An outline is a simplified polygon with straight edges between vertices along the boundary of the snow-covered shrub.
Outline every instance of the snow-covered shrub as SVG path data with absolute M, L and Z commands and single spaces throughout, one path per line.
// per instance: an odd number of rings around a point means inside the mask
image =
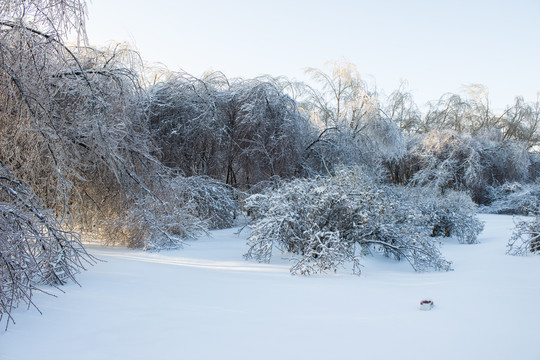
M 540 215 L 537 214 L 532 220 L 528 219 L 519 221 L 516 225 L 514 232 L 507 246 L 507 253 L 511 255 L 525 255 L 529 253 L 540 253 Z
M 540 186 L 537 184 L 525 184 L 514 182 L 510 183 L 506 183 L 498 187 L 491 187 L 489 192 L 490 194 L 490 204 L 481 210 L 487 213 L 517 215 L 528 215 L 538 210 L 539 210 L 538 205 L 540 202 Z
M 476 205 L 466 193 L 455 191 L 448 191 L 443 195 L 439 195 L 436 199 L 436 205 L 432 214 L 433 220 L 433 231 L 432 235 L 437 236 L 441 235 L 447 237 L 451 236 L 456 238 L 461 243 L 473 244 L 477 242 L 477 238 L 484 227 L 483 223 L 476 217 Z
M 393 196 L 393 201 L 401 205 L 403 213 L 417 213 L 416 218 L 417 225 L 426 228 L 432 237 L 454 237 L 461 243 L 473 244 L 477 242 L 477 237 L 483 229 L 483 225 L 476 215 L 476 209 L 477 207 L 466 193 L 455 191 L 447 191 L 443 194 L 431 188 L 413 187 L 385 187 L 385 193 L 389 196 Z
M 173 178 L 164 177 L 157 180 L 153 190 L 134 201 L 125 214 L 105 224 L 105 230 L 114 232 L 113 236 L 108 236 L 115 243 L 120 243 L 127 246 L 153 250 L 179 248 L 183 246 L 183 239 L 196 237 L 210 229 L 224 228 L 232 226 L 237 212 L 236 191 L 221 182 L 205 177 L 184 177 L 178 176 Z
M 84 263 L 93 263 L 93 258 L 86 253 L 80 242 L 80 237 L 75 233 L 64 231 L 51 213 L 44 208 L 42 202 L 34 193 L 28 185 L 14 178 L 10 172 L 4 167 L 0 167 L 0 321 L 7 316 L 6 327 L 9 323 L 14 321 L 11 313 L 20 303 L 25 303 L 28 307 L 33 306 L 37 308 L 32 299 L 33 292 L 40 291 L 40 285 L 61 285 L 70 280 L 75 281 L 75 275 L 84 268 Z
M 402 183 L 407 182 L 422 186 L 427 186 L 444 191 L 449 189 L 469 192 L 474 201 L 478 204 L 485 204 L 489 202 L 488 187 L 497 186 L 509 181 L 523 182 L 528 179 L 530 160 L 524 146 L 516 142 L 510 141 L 501 142 L 493 140 L 485 134 L 473 136 L 469 134 L 460 134 L 445 129 L 445 131 L 432 131 L 428 133 L 419 141 L 415 139 L 401 165 L 404 169 L 399 172 L 403 174 L 409 179 L 399 179 Z
M 397 259 L 406 259 L 416 271 L 431 270 L 448 270 L 451 264 L 443 259 L 438 248 L 439 242 L 437 238 L 431 236 L 430 229 L 425 226 L 425 216 L 410 203 L 400 202 L 398 191 L 389 196 L 374 184 L 364 181 L 357 170 L 341 170 L 331 177 L 319 177 L 312 179 L 298 179 L 285 184 L 276 190 L 251 196 L 246 201 L 245 207 L 251 215 L 254 221 L 249 242 L 250 247 L 245 257 L 268 262 L 274 248 L 300 256 L 291 269 L 292 273 L 307 274 L 335 270 L 340 266 L 350 262 L 355 273 L 360 273 L 359 257 L 377 252 Z
M 118 219 L 112 224 L 116 227 L 114 235 L 115 241 L 119 241 L 128 247 L 141 248 L 145 250 L 155 250 L 181 248 L 184 244 L 183 240 L 187 238 L 194 238 L 207 231 L 207 223 L 192 215 L 190 211 L 192 204 L 184 203 L 183 199 L 179 198 L 173 194 L 165 200 L 157 197 L 164 194 L 150 194 L 138 201 L 134 207 L 130 208 L 125 218 Z
M 237 216 L 238 208 L 238 197 L 242 194 L 237 190 L 221 182 L 205 176 L 192 176 L 194 177 L 181 178 L 177 177 L 175 180 L 175 186 L 179 196 L 183 196 L 187 202 L 193 203 L 193 207 L 190 211 L 193 215 L 207 222 L 210 229 L 220 229 L 232 227 Z

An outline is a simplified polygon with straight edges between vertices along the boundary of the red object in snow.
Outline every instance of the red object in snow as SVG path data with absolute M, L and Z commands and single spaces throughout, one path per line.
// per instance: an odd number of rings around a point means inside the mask
M 420 310 L 431 310 L 433 308 L 434 304 L 432 300 L 422 300 L 420 303 Z

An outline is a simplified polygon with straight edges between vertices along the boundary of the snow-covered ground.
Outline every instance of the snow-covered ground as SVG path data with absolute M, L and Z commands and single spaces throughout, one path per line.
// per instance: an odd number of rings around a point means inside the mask
M 269 265 L 243 261 L 242 255 L 246 250 L 247 229 L 238 236 L 234 230 L 214 231 L 211 237 L 192 242 L 183 250 L 155 253 L 90 245 L 89 252 L 103 260 L 78 277 L 82 286 L 69 285 L 55 298 L 40 294 L 34 298 L 44 315 L 34 310 L 19 309 L 14 313 L 17 324 L 0 334 L 0 360 L 41 359 L 68 360 L 139 359 L 236 359 L 491 359 L 540 359 L 538 340 L 540 332 L 540 256 L 516 257 L 505 256 L 505 246 L 513 227 L 512 217 L 497 215 L 483 215 L 486 226 L 478 245 L 460 245 L 453 241 L 445 243 L 441 251 L 453 262 L 454 271 L 445 273 L 416 273 L 405 263 L 397 263 L 384 258 L 365 258 L 361 277 L 344 273 L 308 277 L 288 275 L 289 262 L 278 255 Z M 435 306 L 432 311 L 419 311 L 419 302 L 427 298 L 433 299 Z

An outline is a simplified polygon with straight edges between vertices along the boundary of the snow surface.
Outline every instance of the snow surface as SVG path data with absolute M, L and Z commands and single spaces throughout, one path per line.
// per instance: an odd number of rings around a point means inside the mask
M 540 350 L 537 343 L 540 332 L 540 256 L 514 257 L 505 255 L 505 247 L 514 225 L 512 217 L 499 215 L 481 215 L 487 226 L 477 245 L 461 245 L 454 241 L 446 242 L 441 251 L 453 262 L 454 272 L 416 273 L 406 264 L 378 257 L 363 259 L 363 274 L 358 277 L 347 272 L 309 277 L 291 276 L 288 271 L 290 263 L 278 254 L 269 265 L 243 261 L 242 255 L 246 250 L 247 228 L 238 236 L 233 229 L 212 232 L 212 236 L 194 241 L 183 250 L 155 253 L 90 245 L 88 251 L 106 262 L 100 262 L 78 277 L 82 287 L 72 284 L 63 288 L 56 298 L 40 294 L 34 297 L 44 315 L 34 310 L 19 309 L 14 313 L 17 324 L 0 334 L 0 360 L 38 359 L 116 359 L 206 359 L 521 359 L 540 360 Z M 420 300 L 430 298 L 436 303 L 432 311 L 419 311 Z

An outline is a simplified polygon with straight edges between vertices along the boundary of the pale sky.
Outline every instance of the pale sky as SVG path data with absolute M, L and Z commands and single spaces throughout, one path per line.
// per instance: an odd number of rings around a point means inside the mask
M 357 65 L 362 77 L 381 91 L 388 93 L 396 89 L 402 79 L 407 80 L 417 103 L 421 105 L 447 92 L 462 92 L 463 85 L 479 83 L 488 87 L 492 104 L 497 109 L 513 103 L 514 97 L 521 94 L 527 101 L 536 101 L 540 85 L 540 0 L 456 0 L 448 1 L 426 0 L 356 0 L 276 0 L 270 1 L 238 0 L 89 0 L 87 28 L 90 44 L 101 46 L 110 41 L 130 42 L 147 62 L 161 62 L 173 71 L 182 69 L 198 77 L 210 69 L 222 71 L 229 77 L 252 78 L 259 75 L 285 76 L 304 81 L 309 79 L 303 74 L 306 67 L 323 68 L 326 61 L 344 59 Z

